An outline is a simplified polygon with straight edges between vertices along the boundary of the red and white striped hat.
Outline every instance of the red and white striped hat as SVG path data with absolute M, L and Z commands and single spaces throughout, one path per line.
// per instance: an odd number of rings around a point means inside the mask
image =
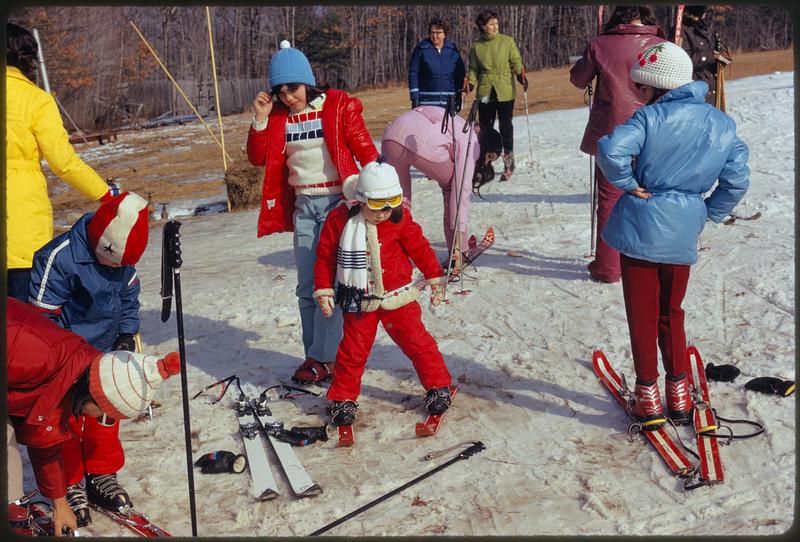
M 148 242 L 149 229 L 148 224 L 149 214 L 147 201 L 139 195 L 128 192 L 123 192 L 102 204 L 87 225 L 87 233 L 89 242 L 95 253 L 104 263 L 108 261 L 120 265 L 135 265 L 143 254 Z
M 92 398 L 107 416 L 115 418 L 133 418 L 146 411 L 149 404 L 154 400 L 156 392 L 166 378 L 172 375 L 180 374 L 180 358 L 178 352 L 171 352 L 162 359 L 157 357 L 134 352 L 122 351 L 113 351 L 98 356 L 91 364 L 89 375 L 89 390 Z

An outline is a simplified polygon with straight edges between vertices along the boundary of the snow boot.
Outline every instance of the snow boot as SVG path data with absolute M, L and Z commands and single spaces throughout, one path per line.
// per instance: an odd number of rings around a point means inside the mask
M 358 406 L 357 402 L 351 401 L 332 401 L 328 409 L 332 425 L 337 426 L 349 426 L 354 423 Z
M 323 363 L 307 356 L 305 360 L 295 372 L 291 380 L 299 384 L 309 384 L 325 382 L 332 377 L 332 369 L 333 363 Z
M 657 382 L 653 382 L 649 384 L 642 384 L 637 380 L 634 390 L 635 397 L 632 402 L 631 408 L 631 412 L 644 430 L 651 430 L 658 429 L 666 423 Z
M 504 166 L 504 170 L 501 176 L 500 181 L 506 181 L 510 179 L 515 169 L 515 163 L 513 153 L 507 153 L 502 156 Z
M 92 523 L 89 507 L 85 480 L 82 480 L 76 484 L 68 485 L 66 498 L 68 503 L 76 517 L 78 527 L 86 527 Z
M 667 406 L 669 417 L 675 425 L 685 425 L 691 423 L 691 416 L 692 402 L 688 387 L 688 380 L 685 372 L 680 375 L 670 376 L 666 375 L 666 387 L 665 391 Z
M 439 388 L 432 388 L 427 391 L 424 402 L 426 410 L 430 415 L 436 415 L 444 413 L 451 405 L 450 387 L 441 387 Z
M 119 485 L 116 472 L 111 474 L 86 474 L 86 483 L 87 494 L 89 501 L 98 506 L 114 512 L 118 512 L 124 515 L 128 515 L 133 506 L 129 496 L 125 490 Z

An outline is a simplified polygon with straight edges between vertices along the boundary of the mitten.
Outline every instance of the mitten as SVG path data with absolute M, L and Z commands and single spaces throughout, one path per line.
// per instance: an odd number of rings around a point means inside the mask
M 523 86 L 523 90 L 527 93 L 528 87 L 528 81 L 524 74 L 521 74 L 516 77 L 518 82 Z
M 120 333 L 113 344 L 112 350 L 116 351 L 121 350 L 127 351 L 134 352 L 136 348 L 134 335 L 129 333 Z
M 470 93 L 474 90 L 475 86 L 475 85 L 470 83 L 469 85 L 468 83 L 468 90 Z
M 455 104 L 454 102 L 456 113 L 460 112 L 462 107 L 462 93 L 458 92 L 455 97 Z
M 438 306 L 443 300 L 444 294 L 445 278 L 441 277 L 436 279 L 431 280 L 429 283 L 431 290 L 430 299 L 430 303 L 434 306 Z
M 708 363 L 705 368 L 705 372 L 708 379 L 711 380 L 725 382 L 731 382 L 740 374 L 740 370 L 733 365 L 715 365 L 711 363 Z
M 331 317 L 334 311 L 335 305 L 333 296 L 327 295 L 319 295 L 315 298 L 318 305 L 323 316 L 327 317 Z
M 758 377 L 751 380 L 745 384 L 745 388 L 749 390 L 770 394 L 780 395 L 785 397 L 791 395 L 795 390 L 795 383 L 792 381 L 786 381 L 773 377 Z
M 238 455 L 228 451 L 216 451 L 204 455 L 197 460 L 194 465 L 201 468 L 201 472 L 205 474 L 226 473 L 240 473 L 244 471 L 247 465 L 247 461 L 246 456 L 239 454 Z

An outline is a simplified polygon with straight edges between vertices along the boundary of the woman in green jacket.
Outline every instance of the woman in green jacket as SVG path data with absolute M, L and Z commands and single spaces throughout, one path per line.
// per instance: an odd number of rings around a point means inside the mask
M 493 127 L 496 116 L 499 121 L 499 129 L 503 143 L 503 160 L 505 168 L 501 180 L 508 180 L 514 170 L 512 117 L 515 95 L 514 78 L 527 90 L 528 81 L 525 77 L 520 53 L 513 39 L 509 36 L 499 33 L 498 15 L 495 11 L 485 10 L 479 14 L 475 21 L 482 35 L 473 43 L 470 53 L 468 76 L 469 91 L 471 92 L 477 87 L 476 97 L 479 101 L 479 120 L 481 129 L 485 134 Z

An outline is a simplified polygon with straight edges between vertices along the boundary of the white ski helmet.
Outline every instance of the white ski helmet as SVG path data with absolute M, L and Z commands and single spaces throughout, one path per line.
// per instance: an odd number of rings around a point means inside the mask
M 361 202 L 367 203 L 367 199 L 383 199 L 395 197 L 399 195 L 402 196 L 402 190 L 397 173 L 394 167 L 385 162 L 381 162 L 373 161 L 364 166 L 359 175 L 356 184 L 355 199 Z

